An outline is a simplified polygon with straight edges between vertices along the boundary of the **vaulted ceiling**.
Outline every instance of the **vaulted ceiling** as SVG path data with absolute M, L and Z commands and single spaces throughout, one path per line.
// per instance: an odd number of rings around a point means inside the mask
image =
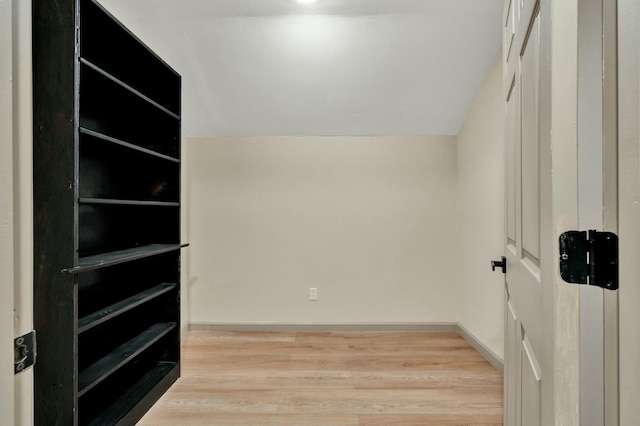
M 478 88 L 500 49 L 502 0 L 317 0 L 312 4 L 300 4 L 294 0 L 101 0 L 102 4 L 183 75 L 183 128 L 186 136 L 247 135 L 457 135 Z

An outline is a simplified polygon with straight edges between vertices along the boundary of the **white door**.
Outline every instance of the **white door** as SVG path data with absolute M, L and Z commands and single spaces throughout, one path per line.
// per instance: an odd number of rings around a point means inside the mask
M 619 222 L 620 262 L 619 317 L 619 396 L 620 426 L 628 426 L 637 425 L 640 418 L 640 219 L 640 35 L 640 7 L 637 0 L 618 0 L 618 19 L 619 121 Z
M 554 2 L 547 0 L 507 0 L 504 9 L 504 80 L 506 160 L 506 214 L 505 255 L 507 259 L 505 286 L 505 425 L 579 425 L 579 295 L 577 286 L 562 283 L 558 275 L 558 252 L 557 239 L 562 230 L 577 229 L 577 179 L 575 114 L 577 110 L 577 0 Z
M 11 425 L 15 423 L 14 410 L 14 393 L 13 354 L 12 345 L 14 329 L 13 313 L 14 301 L 13 293 L 14 285 L 14 270 L 13 253 L 14 249 L 13 194 L 13 94 L 12 71 L 13 64 L 12 25 L 12 1 L 0 2 L 0 296 L 0 424 Z
M 548 205 L 548 200 L 540 200 L 540 178 L 550 178 L 545 172 L 541 173 L 540 150 L 540 127 L 539 107 L 541 94 L 539 88 L 541 14 L 534 1 L 530 0 L 523 3 L 517 0 L 508 3 L 505 15 L 505 80 L 507 84 L 506 97 L 506 143 L 507 165 L 506 257 L 507 261 L 506 290 L 505 407 L 505 425 L 541 425 L 543 370 L 547 379 L 547 366 L 542 363 L 544 350 L 543 295 L 541 277 L 541 265 L 540 222 L 541 201 Z

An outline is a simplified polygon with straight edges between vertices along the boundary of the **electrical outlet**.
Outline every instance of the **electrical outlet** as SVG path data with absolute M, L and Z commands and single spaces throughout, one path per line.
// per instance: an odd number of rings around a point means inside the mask
M 309 289 L 309 300 L 312 301 L 317 301 L 317 288 L 312 287 L 310 288 Z

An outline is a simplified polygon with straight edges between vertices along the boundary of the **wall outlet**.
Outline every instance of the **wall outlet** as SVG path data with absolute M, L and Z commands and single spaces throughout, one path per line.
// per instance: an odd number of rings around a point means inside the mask
M 317 301 L 317 288 L 312 287 L 310 288 L 309 289 L 309 300 L 312 301 Z

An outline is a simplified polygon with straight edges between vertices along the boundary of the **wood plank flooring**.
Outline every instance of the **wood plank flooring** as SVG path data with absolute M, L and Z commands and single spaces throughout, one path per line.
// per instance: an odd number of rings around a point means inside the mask
M 187 334 L 183 355 L 182 377 L 141 420 L 140 425 L 365 425 L 369 426 L 448 425 L 502 425 L 502 376 L 456 333 L 307 333 L 265 333 L 192 331 Z

